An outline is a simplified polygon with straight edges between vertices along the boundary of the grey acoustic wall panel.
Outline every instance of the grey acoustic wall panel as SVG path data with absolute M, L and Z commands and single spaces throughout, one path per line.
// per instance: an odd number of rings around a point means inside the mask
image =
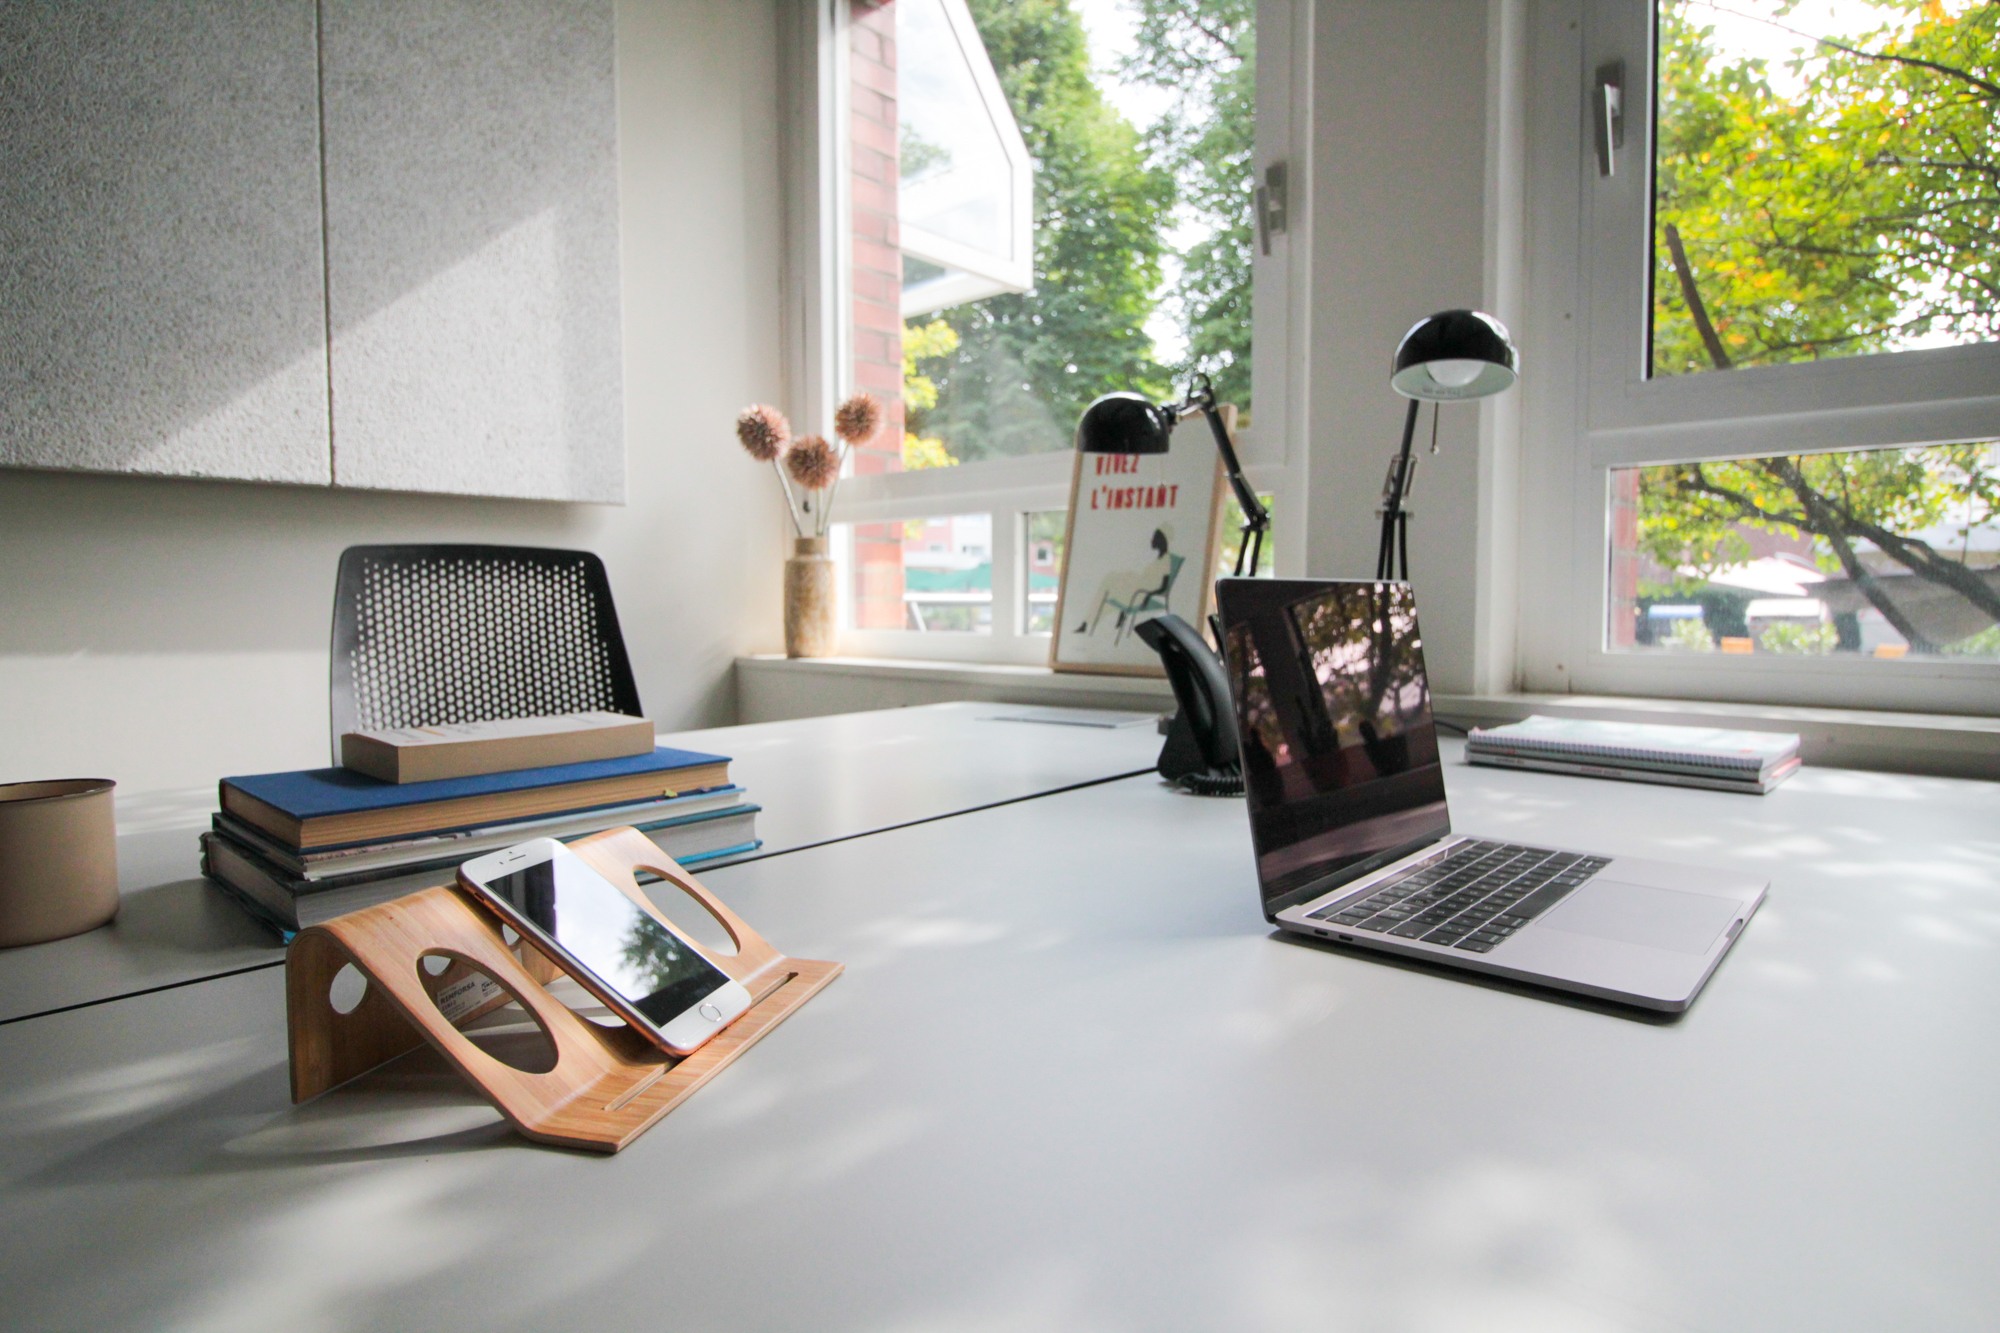
M 610 0 L 437 0 L 418 6 L 381 0 L 323 0 L 322 50 L 334 476 L 337 485 L 550 499 L 623 501 L 624 489 L 617 209 L 613 7 Z
M 311 0 L 243 4 L 209 0 L 7 0 L 0 4 L 0 465 L 327 483 L 329 472 L 314 11 Z

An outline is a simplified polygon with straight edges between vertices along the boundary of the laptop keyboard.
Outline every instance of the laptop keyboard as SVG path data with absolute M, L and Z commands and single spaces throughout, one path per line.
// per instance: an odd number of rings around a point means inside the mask
M 1416 865 L 1377 885 L 1362 899 L 1334 903 L 1307 915 L 1328 924 L 1485 953 L 1551 908 L 1609 863 L 1611 859 L 1482 840 L 1467 840 L 1446 855 Z

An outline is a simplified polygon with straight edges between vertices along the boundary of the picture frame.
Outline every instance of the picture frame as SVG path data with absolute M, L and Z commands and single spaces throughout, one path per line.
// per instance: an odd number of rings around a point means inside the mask
M 1139 622 L 1169 611 L 1200 628 L 1213 609 L 1214 581 L 1226 488 L 1223 466 L 1208 429 L 1190 413 L 1171 434 L 1168 452 L 1157 455 L 1076 454 L 1049 664 L 1058 672 L 1164 677 L 1159 655 L 1132 631 Z M 1236 408 L 1226 403 L 1216 408 L 1225 430 L 1234 441 Z

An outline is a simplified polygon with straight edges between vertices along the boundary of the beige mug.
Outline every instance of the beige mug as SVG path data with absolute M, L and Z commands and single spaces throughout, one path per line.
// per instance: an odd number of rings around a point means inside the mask
M 0 784 L 0 948 L 34 944 L 77 934 L 111 921 L 119 904 L 112 780 L 74 779 Z

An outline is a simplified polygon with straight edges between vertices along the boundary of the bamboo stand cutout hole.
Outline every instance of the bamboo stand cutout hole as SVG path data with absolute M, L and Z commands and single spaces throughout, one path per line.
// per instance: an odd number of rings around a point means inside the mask
M 789 958 L 775 949 L 639 832 L 620 828 L 572 843 L 571 848 L 648 912 L 662 915 L 637 885 L 639 871 L 659 876 L 713 917 L 736 947 L 733 953 L 707 949 L 716 965 L 751 991 L 753 1006 L 698 1051 L 680 1060 L 669 1059 L 624 1025 L 601 1026 L 551 995 L 545 983 L 561 973 L 531 947 L 510 951 L 500 922 L 459 889 L 438 887 L 300 931 L 288 954 L 287 977 L 293 1099 L 306 1101 L 428 1042 L 522 1134 L 538 1141 L 613 1153 L 637 1137 L 840 974 L 842 964 Z M 553 1045 L 554 1057 L 546 1069 L 522 1069 L 493 1054 L 462 1027 L 511 1003 Z M 332 998 L 333 979 L 349 965 L 368 983 L 349 1013 L 338 1012 Z M 442 957 L 447 965 L 434 973 L 431 960 Z

